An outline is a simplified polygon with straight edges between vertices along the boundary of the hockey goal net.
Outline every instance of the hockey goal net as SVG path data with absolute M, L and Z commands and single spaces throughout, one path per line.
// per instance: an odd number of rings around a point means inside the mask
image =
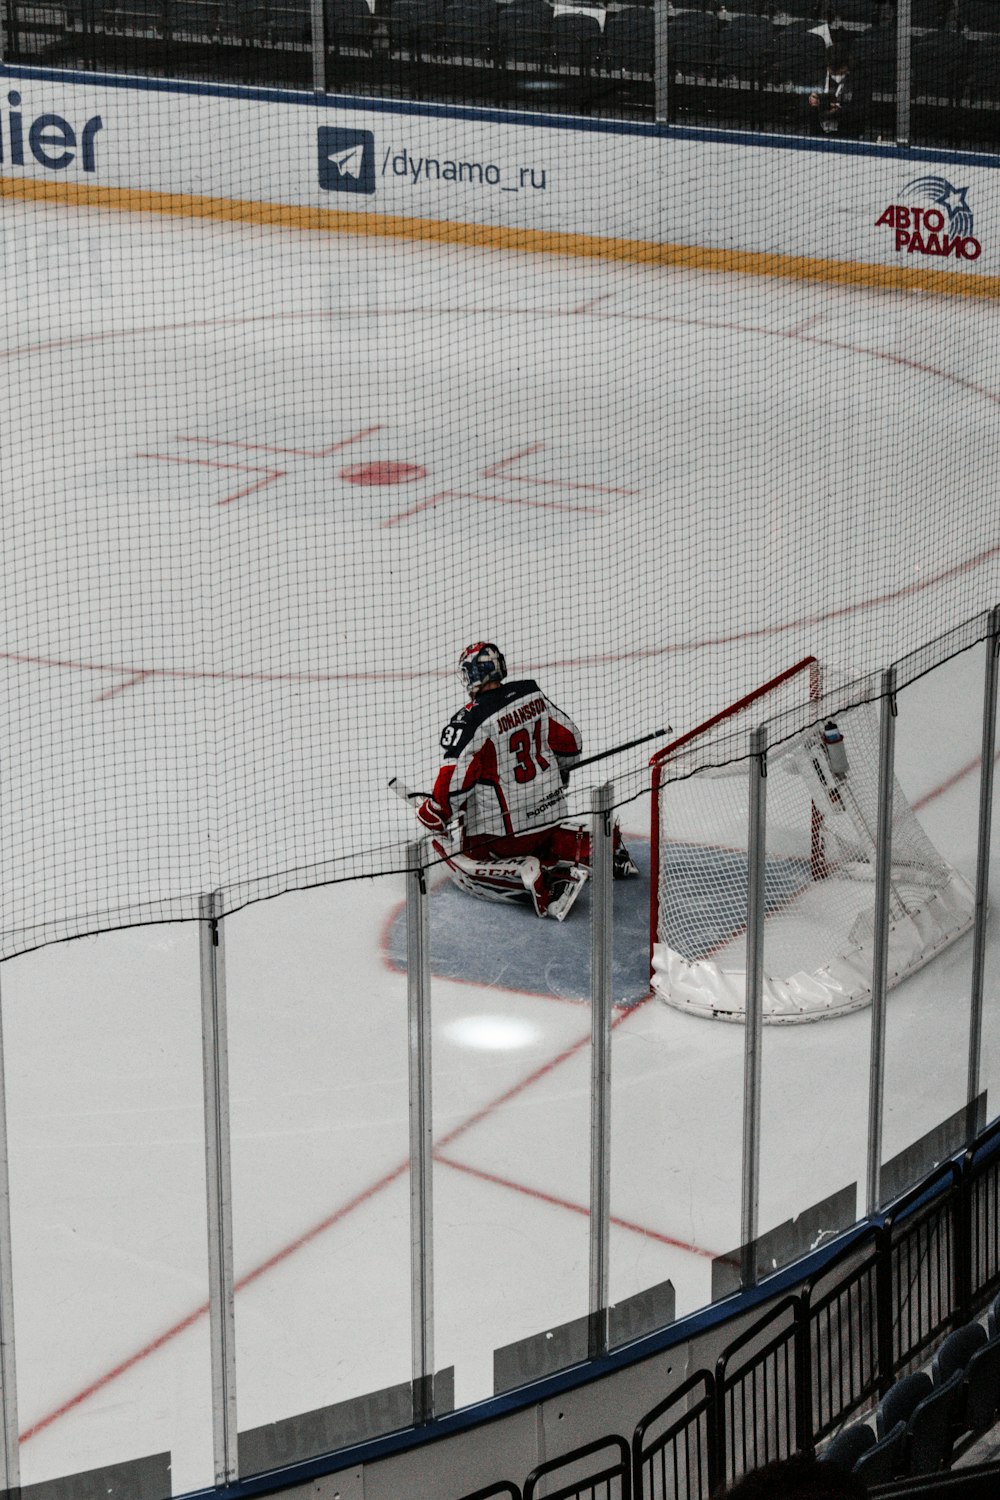
M 860 705 L 829 717 L 819 663 L 810 656 L 658 752 L 652 759 L 651 898 L 651 962 L 653 991 L 673 1006 L 704 1016 L 740 1021 L 745 1014 L 751 730 L 767 725 L 763 1011 L 766 1022 L 799 1022 L 845 1013 L 870 1001 L 874 960 L 876 836 L 878 821 L 878 706 Z M 975 900 L 968 884 L 938 853 L 894 779 L 891 836 L 889 984 L 896 984 L 964 933 L 972 924 Z

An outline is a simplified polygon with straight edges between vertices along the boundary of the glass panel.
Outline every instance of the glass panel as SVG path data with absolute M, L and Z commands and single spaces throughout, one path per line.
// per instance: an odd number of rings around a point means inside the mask
M 733 12 L 709 6 L 671 10 L 668 32 L 671 119 L 687 124 L 717 124 L 749 130 L 776 130 L 831 139 L 887 134 L 890 138 L 894 129 L 895 24 L 893 8 L 863 0 L 841 0 L 827 20 L 801 7 L 769 8 L 766 13 Z
M 851 1225 L 865 1208 L 866 1146 L 871 1019 L 878 725 L 877 708 L 864 707 L 839 715 L 830 728 L 815 726 L 771 748 L 768 755 L 765 891 L 764 1003 L 759 1224 L 762 1266 L 769 1270 L 795 1260 L 826 1237 Z
M 240 1470 L 248 1474 L 407 1424 L 410 1419 L 409 1147 L 406 985 L 383 941 L 402 913 L 403 881 L 399 876 L 322 887 L 260 903 L 225 920 L 229 1020 Z
M 650 857 L 657 868 L 649 874 L 656 893 L 651 924 L 656 934 L 654 994 L 622 1010 L 614 1031 L 613 1054 L 611 1294 L 615 1303 L 671 1282 L 677 1315 L 689 1312 L 732 1290 L 739 1272 L 744 1027 L 713 1019 L 713 1011 L 728 1007 L 741 1013 L 744 1000 L 748 778 L 738 766 L 723 774 L 701 774 L 664 786 L 655 818 L 659 848 L 650 856 L 641 839 L 628 836 L 643 871 Z M 624 808 L 627 829 L 636 827 L 643 802 Z M 666 1290 L 657 1290 L 650 1313 L 670 1304 Z M 630 941 L 618 922 L 615 953 Z
M 883 1202 L 891 1199 L 965 1142 L 972 947 L 982 713 L 982 651 L 965 651 L 899 692 L 896 737 L 897 794 L 893 831 L 893 884 L 891 896 L 890 976 L 903 975 L 888 994 L 882 1185 Z M 911 812 L 900 806 L 901 792 Z
M 682 1207 L 686 1192 L 677 1200 L 653 1185 L 671 1179 L 677 1163 L 664 1147 L 685 1123 L 683 1100 L 677 1100 L 665 1080 L 666 1034 L 685 1022 L 650 992 L 650 849 L 649 804 L 645 798 L 622 807 L 620 816 L 625 842 L 639 870 L 639 878 L 617 882 L 613 888 L 615 1003 L 612 1040 L 610 1331 L 612 1345 L 669 1323 L 676 1317 L 678 1296 L 685 1298 L 685 1308 L 709 1301 L 711 1252 L 694 1241 L 689 1219 Z M 709 1039 L 718 1029 L 703 1023 L 696 1028 Z
M 850 30 L 845 20 L 838 36 L 838 50 L 845 52 L 849 63 L 849 101 L 844 108 L 845 119 L 838 128 L 839 133 L 855 138 L 880 141 L 894 141 L 896 132 L 897 29 L 895 5 L 880 3 L 870 8 L 863 0 L 845 0 L 852 12 Z
M 586 1357 L 589 1253 L 590 1042 L 590 888 L 586 885 L 564 921 L 538 919 L 528 903 L 482 902 L 461 890 L 439 868 L 431 871 L 431 963 L 433 972 L 435 1295 L 437 1365 L 455 1368 L 455 1401 L 460 1406 Z
M 211 1367 L 209 1345 L 198 929 L 192 924 L 131 929 L 50 947 L 6 962 L 0 972 L 7 1079 L 16 1347 L 22 1483 L 29 1485 L 48 1479 L 145 1459 L 147 1472 L 124 1486 L 132 1494 L 183 1492 L 212 1482 Z
M 986 1117 L 989 1122 L 1000 1116 L 1000 741 L 995 750 L 990 848 L 989 898 L 990 910 L 987 922 L 982 1029 L 982 1045 L 980 1069 L 980 1089 L 986 1093 Z

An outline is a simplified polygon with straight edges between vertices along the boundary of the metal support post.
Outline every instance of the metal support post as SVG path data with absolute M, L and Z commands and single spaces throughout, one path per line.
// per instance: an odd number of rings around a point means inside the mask
M 970 1141 L 976 1132 L 975 1102 L 979 1094 L 988 906 L 989 868 L 992 832 L 992 813 L 996 736 L 998 660 L 1000 656 L 1000 605 L 991 611 L 986 653 L 981 754 L 981 766 L 973 950 L 967 1101 L 969 1112 L 967 1136 Z
M 912 13 L 911 0 L 897 0 L 896 19 L 897 23 L 896 114 L 896 144 L 902 146 L 910 145 L 910 110 L 912 86 L 911 47 L 911 21 Z
M 326 24 L 324 0 L 310 0 L 313 91 L 318 94 L 326 93 Z
M 433 1372 L 433 1207 L 432 1203 L 433 1137 L 431 1075 L 431 997 L 429 901 L 425 876 L 426 846 L 422 840 L 409 845 L 406 898 L 407 970 L 409 1061 L 410 1224 L 411 1238 L 411 1333 L 413 1420 L 416 1425 L 429 1421 L 434 1415 Z
M 670 98 L 670 85 L 668 23 L 668 12 L 669 0 L 654 0 L 654 106 L 655 118 L 658 123 L 667 123 Z
M 751 732 L 750 799 L 749 811 L 745 1023 L 741 1244 L 743 1248 L 741 1274 L 743 1286 L 756 1283 L 755 1243 L 758 1233 L 763 995 L 766 833 L 767 725 L 760 725 Z
M 589 1355 L 595 1359 L 608 1351 L 609 1254 L 610 1221 L 611 1027 L 613 968 L 613 832 L 612 828 L 613 786 L 607 783 L 592 793 L 591 874 L 592 891 L 591 938 L 591 1132 L 590 1177 Z
M 231 1484 L 238 1476 L 234 1289 L 229 1095 L 224 948 L 220 892 L 201 898 L 200 944 L 209 1278 L 209 1300 L 212 1370 L 213 1444 L 216 1485 Z
M 2 1411 L 3 1439 L 0 1449 L 0 1492 L 19 1494 L 19 1449 L 14 1329 L 14 1311 L 8 1161 L 8 1145 L 2 1022 L 0 1016 L 0 1407 Z
M 873 1214 L 880 1208 L 884 1088 L 884 1066 L 888 980 L 888 952 L 890 925 L 892 834 L 894 807 L 894 753 L 896 714 L 896 674 L 894 666 L 883 673 L 880 704 L 878 811 L 876 833 L 876 862 L 869 1095 L 868 1143 L 868 1213 Z

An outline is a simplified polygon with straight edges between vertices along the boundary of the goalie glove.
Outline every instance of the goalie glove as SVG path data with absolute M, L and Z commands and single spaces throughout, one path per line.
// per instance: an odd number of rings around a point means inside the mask
M 421 823 L 434 833 L 444 833 L 447 828 L 447 821 L 444 817 L 442 810 L 431 796 L 424 799 L 416 809 L 416 816 Z

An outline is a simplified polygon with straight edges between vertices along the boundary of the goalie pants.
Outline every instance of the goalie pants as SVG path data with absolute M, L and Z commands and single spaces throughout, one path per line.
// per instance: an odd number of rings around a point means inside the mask
M 546 828 L 522 834 L 497 838 L 480 836 L 463 840 L 462 853 L 476 860 L 492 859 L 502 861 L 533 856 L 545 867 L 563 863 L 591 865 L 591 839 L 589 830 L 582 824 L 557 824 Z

